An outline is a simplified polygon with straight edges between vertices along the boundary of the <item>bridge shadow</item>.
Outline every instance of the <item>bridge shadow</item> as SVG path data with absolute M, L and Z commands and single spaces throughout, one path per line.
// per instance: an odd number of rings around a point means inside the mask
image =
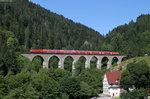
M 78 60 L 75 65 L 75 68 L 76 74 L 80 74 L 84 69 L 85 71 L 85 66 L 86 58 L 83 56 L 81 56 Z
M 112 66 L 114 67 L 118 65 L 117 62 L 120 60 L 116 57 L 115 56 L 112 60 Z
M 49 59 L 49 63 L 48 68 L 56 68 L 54 69 L 58 68 L 59 58 L 57 56 L 53 56 Z
M 73 58 L 71 56 L 67 56 L 64 61 L 64 69 L 70 72 L 72 72 L 72 68 Z
M 41 56 L 37 55 L 39 56 L 35 56 L 32 60 L 32 67 L 31 68 L 36 71 L 38 72 L 40 68 L 43 68 L 43 64 L 44 60 Z
M 109 59 L 107 58 L 109 57 L 103 57 L 101 63 L 102 64 L 101 69 L 104 70 L 102 69 L 107 69 Z
M 97 67 L 97 61 L 98 61 L 97 57 L 93 56 L 90 61 L 90 68 L 93 69 L 93 68 L 96 69 Z
M 122 62 L 127 60 L 128 58 L 127 57 L 123 57 L 121 61 Z

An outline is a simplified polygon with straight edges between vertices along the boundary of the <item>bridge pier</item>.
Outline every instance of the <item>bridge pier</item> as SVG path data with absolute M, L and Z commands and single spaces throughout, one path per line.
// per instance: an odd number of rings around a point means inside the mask
M 121 62 L 121 59 L 119 59 L 117 63 L 118 64 L 122 63 Z
M 117 64 L 120 64 L 122 61 L 123 57 L 122 56 L 118 56 L 118 60 Z
M 85 65 L 85 69 L 86 69 L 90 68 L 90 58 L 88 58 L 90 57 L 86 58 Z
M 36 53 L 30 54 L 31 53 L 27 54 L 21 54 L 21 55 L 26 57 L 31 61 L 32 61 L 34 57 L 39 56 L 43 59 L 43 68 L 48 68 L 49 60 L 51 57 L 55 56 L 59 58 L 58 68 L 64 69 L 64 61 L 67 56 L 71 56 L 73 58 L 72 67 L 72 72 L 74 72 L 76 68 L 75 66 L 76 62 L 80 59 L 79 58 L 83 56 L 83 58 L 84 56 L 86 60 L 85 61 L 85 69 L 90 68 L 90 62 L 92 58 L 92 57 L 96 57 L 97 59 L 96 67 L 97 69 L 101 69 L 102 65 L 102 59 L 105 57 L 109 58 L 108 59 L 107 68 L 109 68 L 107 69 L 112 68 L 112 62 L 114 57 L 117 57 L 118 59 L 117 65 L 118 64 L 120 64 L 122 60 L 125 56 L 110 55 L 106 56 L 108 55 L 71 55 L 57 54 L 59 55 L 55 54 L 34 54 Z
M 42 66 L 43 64 L 43 68 L 48 68 L 48 63 L 44 61 L 43 62 Z
M 48 68 L 49 60 L 47 57 L 42 57 L 43 59 L 43 65 L 42 63 L 43 67 L 44 68 Z
M 72 63 L 72 75 L 75 75 L 75 65 L 77 61 L 75 58 Z
M 112 60 L 109 60 L 107 64 L 107 69 L 113 68 L 112 67 Z
M 101 69 L 102 65 L 102 62 L 101 64 L 102 60 L 103 57 L 98 57 L 97 60 L 97 69 Z
M 59 58 L 58 68 L 63 69 L 64 69 L 64 59 L 62 57 L 60 60 Z
M 108 64 L 107 68 L 109 69 L 110 68 L 111 70 L 112 66 L 113 57 L 108 57 Z

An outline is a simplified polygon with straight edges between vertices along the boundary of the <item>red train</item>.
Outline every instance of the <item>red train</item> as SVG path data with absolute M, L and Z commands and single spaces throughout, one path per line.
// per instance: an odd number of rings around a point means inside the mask
M 87 51 L 73 50 L 57 50 L 43 49 L 31 49 L 30 52 L 33 53 L 53 53 L 66 54 L 104 54 L 109 55 L 107 54 L 114 55 L 118 55 L 121 53 L 117 52 L 113 52 L 99 51 Z

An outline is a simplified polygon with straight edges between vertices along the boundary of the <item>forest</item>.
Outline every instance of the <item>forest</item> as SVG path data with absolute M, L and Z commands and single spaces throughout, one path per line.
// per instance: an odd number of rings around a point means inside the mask
M 61 15 L 56 15 L 58 14 L 49 11 L 39 6 L 32 3 L 27 0 L 14 0 L 14 2 L 12 3 L 4 3 L 0 4 L 0 29 L 3 30 L 7 30 L 13 32 L 18 40 L 19 46 L 18 51 L 28 51 L 28 49 L 35 49 L 33 48 L 42 49 L 71 49 L 69 50 L 76 49 L 80 49 L 84 50 L 88 49 L 90 50 L 101 49 L 97 45 L 101 44 L 104 37 L 94 30 L 83 25 L 79 23 L 75 23 L 71 20 L 65 18 Z
M 13 32 L 15 36 L 18 40 L 18 45 L 19 45 L 17 49 L 18 52 L 25 52 L 35 48 L 40 49 L 56 49 L 79 50 L 95 50 L 112 51 L 116 51 L 121 53 L 122 54 L 128 55 L 128 57 L 143 56 L 146 54 L 150 54 L 150 49 L 149 51 L 150 45 L 149 46 L 150 36 L 150 16 L 149 14 L 145 15 L 141 15 L 137 18 L 136 22 L 132 21 L 131 21 L 127 24 L 116 27 L 105 36 L 102 35 L 98 32 L 94 30 L 79 23 L 76 23 L 71 20 L 64 17 L 48 10 L 37 5 L 27 0 L 13 0 L 13 3 L 1 3 L 0 6 L 0 30 L 4 30 Z
M 127 24 L 122 25 L 115 28 L 111 31 L 105 36 L 102 35 L 98 32 L 82 24 L 73 22 L 72 20 L 68 19 L 61 15 L 59 15 L 44 8 L 27 0 L 13 0 L 13 3 L 0 3 L 0 98 L 5 99 L 46 99 L 87 99 L 93 96 L 95 96 L 102 91 L 102 84 L 103 76 L 108 69 L 105 69 L 106 61 L 103 62 L 104 68 L 101 70 L 97 70 L 95 67 L 97 62 L 92 62 L 91 65 L 93 68 L 85 70 L 84 65 L 84 59 L 82 59 L 76 63 L 76 70 L 74 75 L 72 75 L 70 65 L 71 65 L 70 58 L 65 61 L 66 70 L 58 69 L 57 66 L 57 59 L 53 59 L 54 61 L 49 63 L 50 65 L 50 69 L 43 69 L 39 58 L 34 59 L 32 62 L 19 54 L 27 52 L 31 49 L 54 49 L 77 50 L 87 50 L 110 51 L 114 51 L 119 52 L 123 55 L 127 55 L 128 59 L 137 56 L 144 56 L 145 54 L 150 55 L 150 14 L 142 15 L 137 18 L 136 22 L 132 21 Z M 122 82 L 126 83 L 123 78 Z M 123 97 L 126 95 L 124 93 Z
M 71 63 L 70 59 L 69 57 L 67 61 L 65 61 L 65 66 L 67 66 L 64 70 L 62 69 L 58 69 L 58 62 L 55 57 L 49 64 L 50 64 L 50 68 L 46 69 L 42 68 L 41 59 L 40 61 L 39 57 L 35 58 L 32 62 L 28 59 L 20 55 L 20 53 L 16 51 L 19 45 L 19 42 L 13 33 L 9 31 L 0 31 L 0 38 L 1 44 L 0 51 L 0 98 L 5 99 L 46 99 L 44 98 L 51 99 L 87 99 L 93 96 L 96 96 L 101 90 L 102 92 L 102 82 L 103 76 L 106 71 L 108 71 L 106 68 L 100 71 L 101 70 L 96 69 L 96 64 L 95 62 L 91 64 L 91 69 L 86 69 L 86 71 L 84 67 L 85 63 L 85 60 L 81 58 L 81 60 L 76 63 L 76 70 L 73 75 L 70 67 Z
M 104 44 L 107 46 L 104 46 L 108 49 L 113 49 L 114 51 L 118 51 L 124 54 L 128 55 L 128 57 L 143 56 L 146 54 L 150 55 L 150 24 L 150 16 L 148 13 L 147 15 L 143 15 L 139 16 L 136 20 L 136 22 L 133 21 L 129 22 L 129 24 L 122 25 L 115 28 L 109 33 L 106 36 Z

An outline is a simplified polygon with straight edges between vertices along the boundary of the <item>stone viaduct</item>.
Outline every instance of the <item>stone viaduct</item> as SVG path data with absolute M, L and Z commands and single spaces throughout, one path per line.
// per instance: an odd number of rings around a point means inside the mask
M 54 57 L 58 57 L 59 61 L 58 64 L 58 68 L 64 69 L 64 60 L 68 57 L 72 57 L 73 60 L 72 65 L 72 72 L 75 68 L 75 64 L 79 59 L 80 57 L 84 57 L 85 59 L 85 68 L 90 68 L 90 62 L 93 57 L 96 57 L 97 59 L 97 69 L 101 69 L 102 63 L 102 59 L 106 57 L 107 58 L 108 58 L 107 68 L 111 68 L 112 66 L 112 64 L 113 58 L 117 58 L 118 59 L 117 64 L 120 64 L 125 56 L 119 55 L 95 55 L 89 54 L 91 55 L 85 54 L 82 55 L 78 54 L 60 54 L 44 53 L 40 54 L 32 53 L 27 53 L 25 54 L 21 54 L 21 55 L 26 57 L 31 61 L 32 61 L 34 57 L 38 56 L 42 58 L 43 60 L 43 68 L 48 68 L 48 64 L 51 57 L 56 56 Z

